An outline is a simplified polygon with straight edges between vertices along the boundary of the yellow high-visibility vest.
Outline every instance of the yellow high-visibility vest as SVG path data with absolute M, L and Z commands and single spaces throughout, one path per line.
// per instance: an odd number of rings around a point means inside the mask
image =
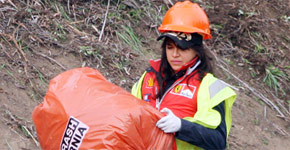
M 147 72 L 145 71 L 140 78 L 133 86 L 131 90 L 131 94 L 140 99 L 142 99 L 142 87 L 143 81 Z
M 207 72 L 207 75 L 203 78 L 198 91 L 197 100 L 197 111 L 193 117 L 188 117 L 182 118 L 194 123 L 196 123 L 208 128 L 213 129 L 217 128 L 221 122 L 222 117 L 219 112 L 213 109 L 216 106 L 224 101 L 225 107 L 224 105 L 225 111 L 225 119 L 227 131 L 227 135 L 228 137 L 231 126 L 231 109 L 234 102 L 236 98 L 236 93 L 223 81 L 216 78 L 211 74 Z M 142 100 L 142 85 L 146 72 L 146 70 L 139 80 L 132 88 L 131 93 L 138 98 Z M 177 150 L 199 150 L 203 148 L 201 148 L 188 143 L 178 139 L 176 139 Z

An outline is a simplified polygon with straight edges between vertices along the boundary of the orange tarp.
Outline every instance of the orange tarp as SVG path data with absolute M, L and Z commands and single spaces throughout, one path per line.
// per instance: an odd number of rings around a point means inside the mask
M 115 149 L 126 150 L 131 149 L 137 150 L 154 149 L 158 150 L 168 149 L 172 149 L 172 146 L 174 138 L 172 134 L 166 134 L 155 126 L 156 122 L 164 115 L 145 102 L 136 98 L 123 89 L 107 81 L 103 75 L 97 70 L 89 68 L 77 68 L 63 73 L 54 78 L 50 81 L 49 88 L 43 102 L 35 108 L 32 115 L 34 123 L 36 127 L 38 138 L 42 149 L 49 150 L 53 150 L 60 149 L 64 150 L 77 149 Z

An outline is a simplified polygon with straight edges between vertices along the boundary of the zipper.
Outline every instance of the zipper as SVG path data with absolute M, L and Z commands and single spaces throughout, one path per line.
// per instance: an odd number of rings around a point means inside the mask
M 202 61 L 198 60 L 195 65 L 191 68 L 188 69 L 188 70 L 181 80 L 178 81 L 173 84 L 172 83 L 172 87 L 171 85 L 169 89 L 168 87 L 168 89 L 163 95 L 160 101 L 158 98 L 156 101 L 156 109 L 159 110 L 160 110 L 160 107 L 163 100 L 166 95 L 173 87 L 177 85 L 186 78 L 189 74 L 193 72 L 201 62 Z

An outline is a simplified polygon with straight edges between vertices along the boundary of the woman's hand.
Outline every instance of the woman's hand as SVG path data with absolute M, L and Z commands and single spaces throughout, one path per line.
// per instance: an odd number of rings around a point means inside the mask
M 174 114 L 171 110 L 167 108 L 163 108 L 161 111 L 161 112 L 165 112 L 167 115 L 159 120 L 156 124 L 156 126 L 162 130 L 166 133 L 173 133 L 179 131 L 181 127 L 181 119 L 174 115 Z

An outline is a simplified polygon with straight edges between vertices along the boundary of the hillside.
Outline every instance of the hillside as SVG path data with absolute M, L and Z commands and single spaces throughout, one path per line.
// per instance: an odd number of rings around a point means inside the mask
M 74 68 L 86 66 L 97 69 L 111 82 L 127 90 L 131 88 L 148 65 L 148 60 L 160 57 L 160 43 L 156 41 L 159 33 L 157 29 L 166 11 L 177 0 L 122 0 L 101 0 L 97 1 L 87 0 L 0 0 L 0 130 L 2 137 L 0 141 L 0 149 L 40 149 L 31 116 L 34 107 L 41 103 L 48 87 L 49 80 L 64 71 Z M 233 150 L 257 149 L 270 150 L 283 150 L 290 146 L 290 86 L 289 82 L 290 68 L 290 38 L 289 34 L 290 24 L 290 0 L 275 0 L 261 1 L 249 0 L 245 1 L 237 0 L 221 0 L 217 1 L 203 0 L 194 0 L 202 6 L 209 16 L 213 38 L 205 42 L 206 47 L 211 53 L 211 62 L 215 65 L 214 72 L 216 76 L 231 84 L 239 95 L 232 110 L 233 118 L 233 125 L 228 140 L 228 149 Z

